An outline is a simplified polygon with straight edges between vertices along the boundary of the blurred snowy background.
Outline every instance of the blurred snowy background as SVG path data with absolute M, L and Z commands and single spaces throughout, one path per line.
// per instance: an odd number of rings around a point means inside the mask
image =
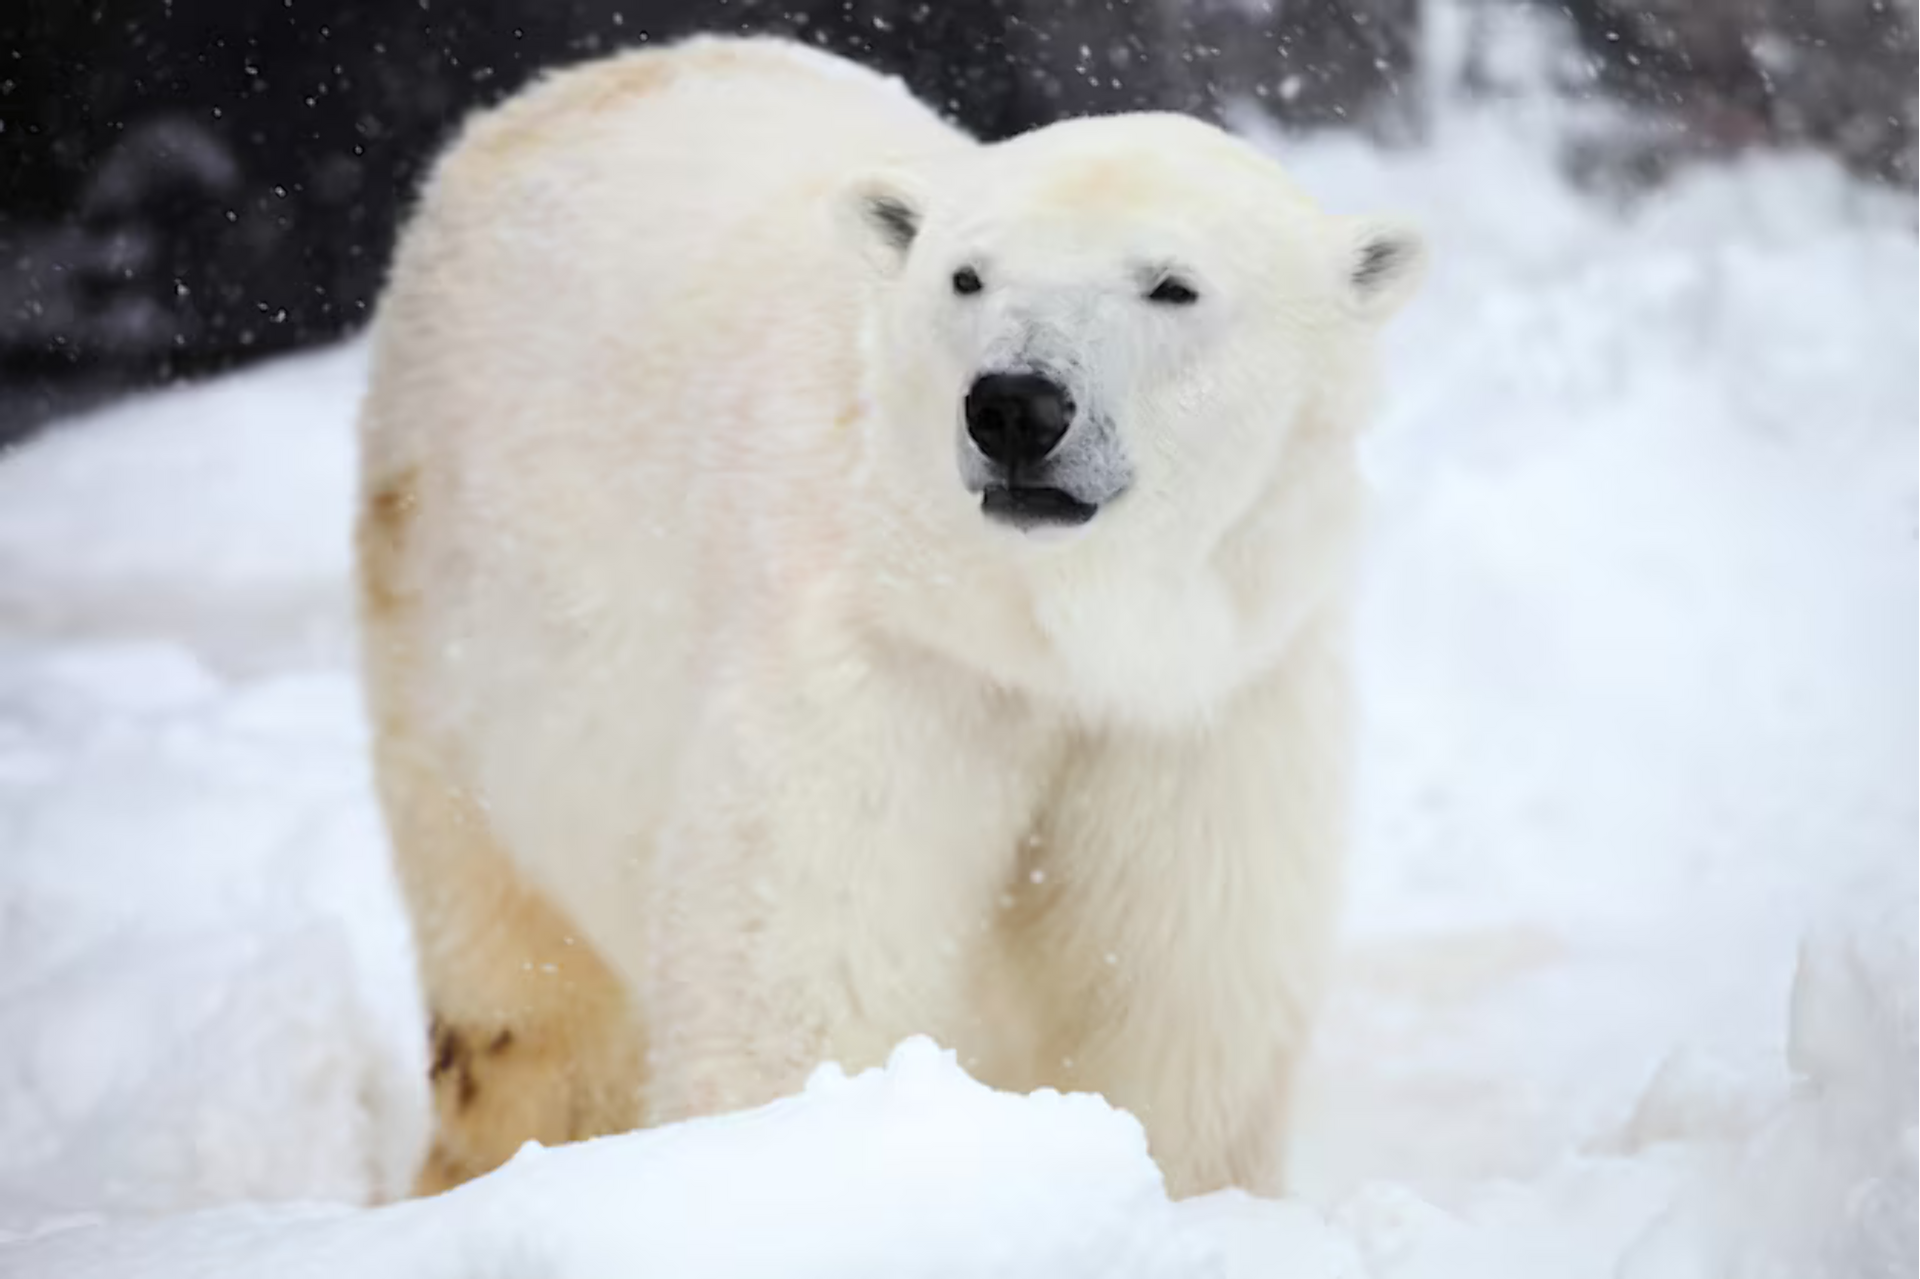
M 1389 1279 L 1905 1279 L 1916 1274 L 1916 937 L 1920 292 L 1914 200 L 1914 10 L 1909 0 L 1589 0 L 1562 8 L 1509 2 L 636 4 L 55 3 L 0 11 L 0 434 L 18 438 L 0 457 L 0 1275 L 1263 1275 Z M 418 167 L 458 115 L 554 62 L 703 25 L 790 29 L 889 67 L 989 136 L 1076 111 L 1151 104 L 1205 111 L 1261 138 L 1333 209 L 1401 211 L 1426 227 L 1436 254 L 1432 284 L 1392 336 L 1384 412 L 1367 445 L 1379 510 L 1362 615 L 1362 782 L 1346 948 L 1301 1107 L 1293 1199 L 1165 1202 L 1135 1127 L 1094 1100 L 991 1095 L 924 1046 L 761 1113 L 531 1155 L 442 1200 L 367 1209 L 404 1183 L 425 1123 L 423 1035 L 406 934 L 366 776 L 345 577 L 361 323 Z M 185 372 L 202 382 L 71 410 Z
M 890 70 L 986 138 L 1002 137 L 1067 114 L 1161 106 L 1218 117 L 1243 104 L 1292 131 L 1342 129 L 1405 143 L 1433 126 L 1421 84 L 1438 76 L 1482 99 L 1504 92 L 1499 33 L 1517 9 L 1558 25 L 1567 37 L 1547 71 L 1564 96 L 1634 105 L 1634 124 L 1551 157 L 1588 184 L 1654 183 L 1688 161 L 1783 145 L 1818 148 L 1860 176 L 1911 192 L 1915 181 L 1915 0 L 1455 0 L 1468 26 L 1464 58 L 1435 67 L 1421 0 L 337 0 L 11 0 L 0 13 L 0 440 L 126 387 L 220 369 L 335 338 L 363 323 L 420 167 L 465 112 L 513 92 L 541 68 L 697 29 L 786 32 Z

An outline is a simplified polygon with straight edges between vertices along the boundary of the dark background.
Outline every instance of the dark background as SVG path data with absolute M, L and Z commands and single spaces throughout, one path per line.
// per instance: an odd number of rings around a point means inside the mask
M 995 139 L 1070 114 L 1153 106 L 1217 116 L 1227 101 L 1250 100 L 1289 128 L 1364 128 L 1388 142 L 1418 144 L 1421 0 L 1337 0 L 1262 4 L 1246 0 L 292 0 L 7 0 L 0 8 L 0 445 L 55 416 L 134 386 L 205 373 L 333 337 L 362 323 L 377 293 L 392 239 L 423 166 L 463 114 L 514 91 L 541 69 L 699 30 L 783 32 L 892 71 L 981 136 Z M 1873 180 L 1914 185 L 1915 0 L 1578 0 L 1562 7 L 1590 63 L 1579 90 L 1620 97 L 1660 124 L 1623 167 L 1637 182 L 1655 181 L 1686 157 L 1763 145 L 1814 144 Z

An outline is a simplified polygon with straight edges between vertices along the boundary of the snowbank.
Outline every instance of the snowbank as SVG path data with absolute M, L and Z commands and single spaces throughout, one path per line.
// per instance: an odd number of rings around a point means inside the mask
M 534 1154 L 442 1200 L 368 1209 L 403 1186 L 426 1129 L 418 992 L 367 781 L 344 586 L 353 407 L 363 356 L 352 347 L 125 404 L 0 459 L 0 1240 L 0 1274 L 1096 1274 L 1848 1279 L 1915 1274 L 1916 590 L 1917 257 L 1911 203 L 1848 183 L 1822 161 L 1782 156 L 1699 173 L 1625 210 L 1570 193 L 1543 159 L 1556 121 L 1520 101 L 1493 116 L 1445 113 L 1428 148 L 1390 155 L 1341 141 L 1280 146 L 1304 182 L 1339 209 L 1403 209 L 1428 227 L 1437 270 L 1392 343 L 1386 410 L 1368 445 L 1379 517 L 1361 623 L 1362 785 L 1347 946 L 1300 1107 L 1297 1199 L 1278 1205 L 1232 1195 L 1168 1205 L 1131 1121 L 1092 1099 L 992 1095 L 926 1047 L 753 1114 Z
M 1000 1095 L 974 1083 L 927 1040 L 898 1048 L 887 1068 L 850 1080 L 831 1067 L 818 1073 L 803 1096 L 747 1113 L 549 1151 L 530 1145 L 501 1172 L 436 1199 L 362 1213 L 232 1210 L 144 1226 L 56 1234 L 14 1256 L 22 1274 L 116 1275 L 135 1260 L 154 1275 L 354 1274 L 359 1279 L 492 1275 L 846 1276 L 871 1274 L 1035 1276 L 1187 1274 L 1205 1245 L 1185 1246 L 1136 1123 L 1093 1096 Z
M 364 350 L 356 344 L 322 355 L 283 360 L 237 377 L 135 399 L 90 416 L 84 431 L 54 429 L 8 455 L 0 471 L 0 631 L 10 637 L 149 636 L 188 644 L 215 665 L 246 670 L 288 661 L 342 659 L 351 647 L 346 583 L 349 549 L 340 524 L 353 484 L 354 442 L 344 427 L 364 374 Z
M 1724 1117 L 1724 1081 L 1670 1070 L 1641 1103 L 1621 1151 L 1572 1162 L 1537 1184 L 1487 1186 L 1467 1211 L 1449 1214 L 1395 1185 L 1367 1186 L 1329 1218 L 1299 1203 L 1259 1201 L 1234 1191 L 1171 1204 L 1137 1122 L 1092 1095 L 998 1094 L 968 1079 L 951 1056 L 922 1038 L 901 1044 L 886 1067 L 853 1078 L 823 1066 L 802 1095 L 744 1113 L 548 1150 L 531 1143 L 498 1172 L 438 1198 L 369 1210 L 303 1205 L 233 1207 L 142 1222 L 55 1225 L 0 1250 L 0 1275 L 172 1279 L 353 1274 L 356 1278 L 682 1276 L 710 1279 L 863 1275 L 1139 1279 L 1287 1275 L 1297 1279 L 1447 1279 L 1459 1276 L 1619 1276 L 1623 1279 L 1699 1279 L 1718 1275 L 1868 1278 L 1913 1272 L 1913 1009 L 1884 1002 L 1914 970 L 1912 952 L 1877 970 L 1842 944 L 1803 964 L 1795 1021 L 1796 1064 L 1806 1071 L 1789 1100 L 1742 1140 L 1706 1137 L 1700 1116 Z

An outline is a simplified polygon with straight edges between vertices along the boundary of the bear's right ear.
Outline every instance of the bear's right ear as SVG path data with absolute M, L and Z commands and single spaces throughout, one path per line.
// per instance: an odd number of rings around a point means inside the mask
M 1358 313 L 1374 321 L 1383 321 L 1397 311 L 1414 295 L 1425 273 L 1427 256 L 1423 238 L 1411 227 L 1398 221 L 1370 218 L 1343 218 L 1348 245 L 1347 275 L 1351 298 Z
M 925 206 L 925 193 L 920 183 L 909 175 L 891 170 L 863 175 L 840 193 L 838 221 L 863 257 L 888 278 L 898 274 L 921 227 Z

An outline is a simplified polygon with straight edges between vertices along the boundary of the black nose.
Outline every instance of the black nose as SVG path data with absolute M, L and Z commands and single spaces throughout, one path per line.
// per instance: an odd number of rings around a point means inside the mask
M 968 392 L 964 408 L 969 435 L 986 459 L 1011 469 L 1044 460 L 1067 432 L 1075 410 L 1072 400 L 1063 387 L 1044 376 L 1028 373 L 994 373 L 978 377 Z

